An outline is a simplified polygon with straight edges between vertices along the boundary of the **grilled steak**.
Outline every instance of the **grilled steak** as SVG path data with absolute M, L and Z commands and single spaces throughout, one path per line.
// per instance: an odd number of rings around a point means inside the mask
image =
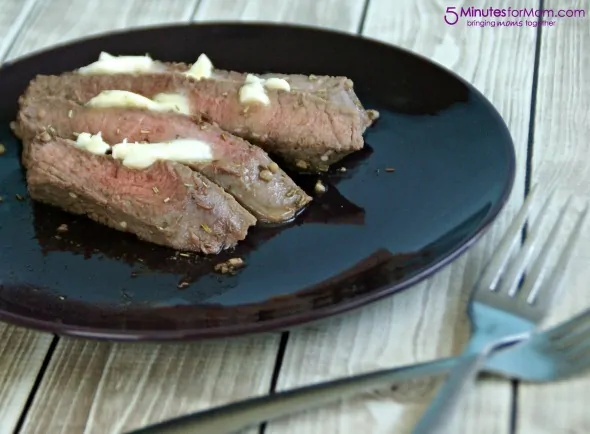
M 181 164 L 160 161 L 143 170 L 128 169 L 118 161 L 107 155 L 95 155 L 74 146 L 72 141 L 66 139 L 51 137 L 46 132 L 25 143 L 25 156 L 24 161 L 29 192 L 34 200 L 58 207 L 70 213 L 86 215 L 93 220 L 120 231 L 129 232 L 146 241 L 176 249 L 214 254 L 233 246 L 245 238 L 249 227 L 255 224 L 256 219 L 218 186 L 208 181 L 200 174 Z
M 362 148 L 364 144 L 362 135 L 371 122 L 371 117 L 361 106 L 352 89 L 352 81 L 342 77 L 322 77 L 316 80 L 303 76 L 287 76 L 292 83 L 291 92 L 270 89 L 266 90 L 271 104 L 267 106 L 253 105 L 244 107 L 239 100 L 239 91 L 244 82 L 244 74 L 217 70 L 214 79 L 193 80 L 177 70 L 183 67 L 170 67 L 168 72 L 147 74 L 87 75 L 68 73 L 58 76 L 38 76 L 31 83 L 25 97 L 56 96 L 84 104 L 103 90 L 123 90 L 137 93 L 149 98 L 160 93 L 181 93 L 189 98 L 191 115 L 216 123 L 223 129 L 258 145 L 268 152 L 280 156 L 286 163 L 303 170 L 327 170 L 329 166 L 351 153 Z
M 92 134 L 101 133 L 103 140 L 112 145 L 120 143 L 125 139 L 131 142 L 164 142 L 178 138 L 190 138 L 205 142 L 211 145 L 214 161 L 210 163 L 203 162 L 191 164 L 193 168 L 223 188 L 258 219 L 265 222 L 278 223 L 292 219 L 311 199 L 305 192 L 294 183 L 264 151 L 240 138 L 225 132 L 215 125 L 203 123 L 197 126 L 188 116 L 167 112 L 148 112 L 138 109 L 112 108 L 89 108 L 70 101 L 53 97 L 46 97 L 35 100 L 23 99 L 18 121 L 21 138 L 27 140 L 49 125 L 58 137 L 73 138 L 73 133 L 88 132 Z

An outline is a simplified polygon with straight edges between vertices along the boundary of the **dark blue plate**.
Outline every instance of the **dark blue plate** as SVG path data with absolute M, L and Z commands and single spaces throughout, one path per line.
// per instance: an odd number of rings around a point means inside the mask
M 480 93 L 457 76 L 423 58 L 391 46 L 349 35 L 309 28 L 254 24 L 205 24 L 142 29 L 87 39 L 27 57 L 0 69 L 0 141 L 8 150 L 0 159 L 0 311 L 1 320 L 60 334 L 119 340 L 166 340 L 217 337 L 280 329 L 349 310 L 412 286 L 458 257 L 482 234 L 504 205 L 512 187 L 516 159 L 510 135 L 500 115 Z M 366 108 L 375 108 L 382 114 L 376 125 L 366 132 L 366 148 L 334 168 L 347 167 L 346 173 L 335 170 L 323 177 L 329 189 L 295 223 L 279 228 L 255 228 L 236 250 L 216 257 L 182 256 L 100 225 L 30 201 L 19 158 L 21 145 L 10 132 L 9 123 L 15 118 L 18 98 L 35 74 L 57 74 L 93 62 L 102 50 L 116 54 L 150 54 L 158 60 L 192 62 L 204 51 L 219 68 L 253 72 L 280 72 L 345 75 L 353 79 L 358 94 Z M 233 256 L 242 256 L 248 265 L 237 276 L 220 276 L 212 271 L 214 265 Z M 295 180 L 311 192 L 317 176 L 294 176 Z M 71 230 L 60 234 L 56 228 L 65 222 Z

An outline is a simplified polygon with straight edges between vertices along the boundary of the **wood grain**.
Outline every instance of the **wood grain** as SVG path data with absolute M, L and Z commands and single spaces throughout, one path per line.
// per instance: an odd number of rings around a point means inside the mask
M 75 39 L 117 29 L 130 28 L 185 21 L 190 20 L 197 5 L 198 0 L 126 0 L 38 0 L 8 55 L 9 60 L 24 54 Z
M 536 36 L 534 28 L 488 29 L 467 26 L 465 22 L 449 27 L 442 19 L 446 6 L 460 6 L 490 7 L 484 0 L 468 2 L 422 0 L 411 2 L 370 0 L 363 34 L 410 49 L 446 66 L 473 83 L 492 101 L 507 122 L 516 145 L 517 171 L 513 194 L 501 217 L 490 231 L 467 255 L 426 282 L 398 295 L 345 316 L 291 333 L 277 385 L 280 390 L 327 379 L 395 365 L 400 365 L 458 353 L 469 332 L 464 312 L 467 296 L 483 264 L 502 234 L 502 230 L 521 204 L 524 193 L 527 140 Z M 402 434 L 410 432 L 436 386 L 434 382 L 422 381 L 388 393 L 380 392 L 268 424 L 266 433 L 354 433 L 361 432 Z M 509 432 L 511 389 L 506 381 L 485 381 L 463 400 L 460 411 L 449 428 L 449 432 L 455 434 L 503 434 Z M 513 6 L 508 0 L 493 5 L 499 8 Z M 528 0 L 521 6 L 534 8 L 536 1 Z
M 364 2 L 359 0 L 275 0 L 271 2 L 267 0 L 203 0 L 196 15 L 196 20 L 209 21 L 260 21 L 293 23 L 323 27 L 327 27 L 343 31 L 356 32 L 361 20 Z
M 277 348 L 276 336 L 262 336 L 254 338 L 179 344 L 123 344 L 61 339 L 51 361 L 24 425 L 22 433 L 54 433 L 117 434 L 200 409 L 259 394 L 265 393 L 269 387 L 272 370 L 263 368 L 273 365 Z
M 16 426 L 27 401 L 52 340 L 52 335 L 34 332 L 22 328 L 0 323 L 0 434 L 7 434 L 12 432 Z M 33 8 L 35 0 L 3 0 L 0 9 L 0 63 L 5 57 L 18 34 L 21 27 Z
M 3 0 L 0 10 L 0 59 L 4 60 L 5 57 L 8 51 L 14 42 L 23 24 L 28 17 L 34 7 L 36 0 Z
M 542 28 L 542 33 L 535 117 L 535 135 L 532 165 L 532 179 L 536 182 L 541 181 L 558 188 L 558 196 L 563 200 L 567 194 L 575 194 L 577 207 L 590 199 L 590 74 L 590 53 L 588 49 L 590 42 L 590 3 L 586 1 L 555 0 L 545 6 L 552 9 L 586 9 L 587 18 L 558 20 L 554 26 Z M 531 385 L 521 384 L 519 390 L 517 434 L 550 434 L 557 433 L 580 434 L 590 432 L 590 416 L 587 410 L 587 404 L 590 400 L 590 375 L 551 384 Z M 565 319 L 590 305 L 590 292 L 587 285 L 590 280 L 590 249 L 590 225 L 588 220 L 579 241 L 578 247 L 567 270 L 563 297 L 556 305 L 546 324 L 551 324 Z
M 12 433 L 24 408 L 51 342 L 52 336 L 47 334 L 34 332 L 18 327 L 0 324 L 0 434 Z

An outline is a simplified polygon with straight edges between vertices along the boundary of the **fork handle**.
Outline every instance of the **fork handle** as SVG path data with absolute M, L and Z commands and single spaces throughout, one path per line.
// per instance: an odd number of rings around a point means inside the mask
M 385 388 L 396 382 L 406 381 L 420 377 L 446 374 L 462 357 L 453 357 L 402 367 L 385 369 L 373 372 L 335 380 L 241 401 L 188 415 L 136 430 L 126 434 L 185 434 L 192 433 L 225 434 L 232 433 L 253 425 L 312 408 L 372 390 Z
M 428 408 L 414 429 L 413 434 L 443 434 L 447 428 L 447 423 L 453 413 L 453 409 L 457 406 L 460 400 L 462 392 L 471 384 L 475 382 L 477 375 L 486 359 L 488 353 L 482 352 L 480 353 L 463 356 L 453 368 Z

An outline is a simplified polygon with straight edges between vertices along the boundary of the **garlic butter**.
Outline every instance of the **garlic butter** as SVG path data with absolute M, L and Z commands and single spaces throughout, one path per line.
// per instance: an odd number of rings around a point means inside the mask
M 257 104 L 268 105 L 270 104 L 270 100 L 264 89 L 263 84 L 263 80 L 251 74 L 248 74 L 244 85 L 240 88 L 239 95 L 240 103 L 245 104 Z
M 167 94 L 163 93 L 155 95 L 152 100 L 143 96 L 132 92 L 119 90 L 105 90 L 94 97 L 87 102 L 85 106 L 97 108 L 127 107 L 145 109 L 153 111 L 171 111 L 189 115 L 190 113 L 189 102 L 187 98 L 179 94 Z
M 79 134 L 73 145 L 96 155 L 105 155 L 107 151 L 112 150 L 111 155 L 113 159 L 122 160 L 123 165 L 129 168 L 136 169 L 144 169 L 150 166 L 159 160 L 171 161 L 186 164 L 198 162 L 208 162 L 213 160 L 213 153 L 210 145 L 205 142 L 194 139 L 177 139 L 161 143 L 129 143 L 125 140 L 121 143 L 111 146 L 103 140 L 100 132 L 95 135 L 85 132 Z
M 110 149 L 110 145 L 108 144 L 102 139 L 101 132 L 95 135 L 88 133 L 84 132 L 79 134 L 76 140 L 75 146 L 88 151 L 94 154 L 103 155 Z
M 121 160 L 124 166 L 135 169 L 143 169 L 148 167 L 159 160 L 172 161 L 187 164 L 197 162 L 212 161 L 213 157 L 210 145 L 202 141 L 193 139 L 176 139 L 168 142 L 160 143 L 129 143 L 125 142 L 117 144 L 112 147 L 112 154 L 113 158 Z
M 198 80 L 204 79 L 208 79 L 212 77 L 213 65 L 209 58 L 205 54 L 201 54 L 196 61 L 192 66 L 185 74 Z
M 284 79 L 273 77 L 265 80 L 264 81 L 264 87 L 269 88 L 267 89 L 283 90 L 289 92 L 290 90 L 290 86 L 288 82 Z
M 163 69 L 148 55 L 142 56 L 114 56 L 105 52 L 100 53 L 98 61 L 92 63 L 77 70 L 78 74 L 91 75 L 95 75 L 129 73 L 138 73 L 157 72 Z
M 187 115 L 190 115 L 190 106 L 188 98 L 180 94 L 174 93 L 161 93 L 156 95 L 151 99 L 156 103 L 157 103 L 162 110 L 163 111 L 167 110 L 176 112 Z
M 290 85 L 285 79 L 275 78 L 262 79 L 252 74 L 248 74 L 244 84 L 240 89 L 239 94 L 240 103 L 248 105 L 249 104 L 255 104 L 270 105 L 270 99 L 266 93 L 265 88 L 290 92 Z

